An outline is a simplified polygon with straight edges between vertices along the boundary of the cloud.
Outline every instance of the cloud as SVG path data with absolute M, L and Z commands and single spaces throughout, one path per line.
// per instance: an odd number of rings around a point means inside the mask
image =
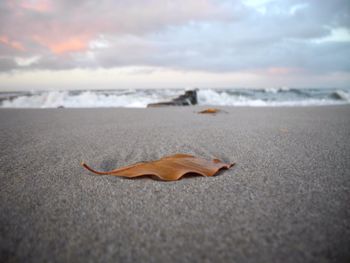
M 24 51 L 25 50 L 22 44 L 17 41 L 11 40 L 10 40 L 8 36 L 4 35 L 3 35 L 1 36 L 0 37 L 0 43 L 7 46 L 20 51 Z
M 89 36 L 85 35 L 77 35 L 75 36 L 70 36 L 67 38 L 59 40 L 53 40 L 49 38 L 40 36 L 33 36 L 33 39 L 38 43 L 44 47 L 48 48 L 52 53 L 57 54 L 61 54 L 73 52 L 84 51 L 88 48 L 89 38 Z
M 350 2 L 346 0 L 319 1 L 307 0 L 303 1 L 293 0 L 191 0 L 184 2 L 176 2 L 168 0 L 123 0 L 119 1 L 105 0 L 100 1 L 66 0 L 57 1 L 43 0 L 6 0 L 0 4 L 0 71 L 44 69 L 56 70 L 82 68 L 109 68 L 133 66 L 161 67 L 178 70 L 195 70 L 217 72 L 264 72 L 271 75 L 276 74 L 285 75 L 299 72 L 326 73 L 350 71 L 350 63 L 346 58 L 350 57 Z M 35 61 L 24 66 L 19 63 L 19 57 L 28 62 L 35 56 Z
M 50 12 L 52 9 L 52 3 L 48 0 L 23 0 L 18 2 L 18 7 L 29 10 L 33 11 L 47 13 L 45 12 Z M 13 5 L 16 5 L 16 2 L 12 1 L 11 1 Z
M 184 4 L 178 3 L 168 0 L 153 0 L 143 1 L 139 0 L 117 1 L 67 1 L 31 0 L 13 1 L 7 0 L 8 5 L 3 5 L 0 11 L 2 26 L 1 31 L 5 31 L 6 35 L 11 38 L 22 40 L 30 44 L 29 42 L 37 43 L 42 45 L 46 42 L 52 42 L 62 43 L 65 38 L 72 39 L 83 34 L 85 42 L 92 40 L 100 34 L 141 34 L 161 29 L 169 25 L 181 24 L 193 19 L 208 19 L 217 17 L 224 14 L 224 10 L 220 10 L 208 0 L 191 0 Z M 46 45 L 49 49 L 51 45 Z
M 14 59 L 17 65 L 21 67 L 27 67 L 38 62 L 40 58 L 39 56 L 34 56 L 32 57 L 25 58 L 21 57 L 15 57 Z

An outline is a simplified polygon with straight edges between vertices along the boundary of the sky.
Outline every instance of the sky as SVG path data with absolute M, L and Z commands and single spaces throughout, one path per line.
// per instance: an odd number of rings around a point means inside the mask
M 350 0 L 344 0 L 206 0 L 188 0 L 184 1 L 164 0 L 55 0 L 0 0 L 0 91 L 22 90 L 144 88 L 223 87 L 241 87 L 264 88 L 285 86 L 294 87 L 350 87 Z

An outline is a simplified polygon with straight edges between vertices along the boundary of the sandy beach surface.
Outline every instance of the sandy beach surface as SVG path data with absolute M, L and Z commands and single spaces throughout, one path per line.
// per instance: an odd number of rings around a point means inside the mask
M 350 106 L 324 106 L 317 107 L 273 108 L 221 108 L 227 111 L 214 116 L 197 114 L 201 107 L 133 109 L 64 109 L 39 110 L 0 109 L 0 262 L 319 262 L 350 262 Z M 82 168 L 79 162 L 84 161 L 96 169 L 107 170 L 141 161 L 154 160 L 174 153 L 188 153 L 198 156 L 236 162 L 237 166 L 214 177 L 188 177 L 176 182 L 162 182 L 145 178 L 133 180 L 109 176 L 95 176 Z

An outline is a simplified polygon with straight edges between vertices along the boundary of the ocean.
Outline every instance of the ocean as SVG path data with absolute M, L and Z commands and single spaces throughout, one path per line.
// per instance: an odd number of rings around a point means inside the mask
M 0 108 L 57 108 L 61 107 L 68 108 L 94 108 L 117 107 L 146 108 L 148 104 L 172 100 L 185 92 L 185 89 L 120 89 L 116 90 L 90 90 L 68 91 L 43 91 L 21 92 L 4 92 L 0 93 Z M 198 105 L 217 106 L 301 106 L 350 104 L 350 89 L 318 88 L 301 89 L 284 87 L 286 88 L 252 89 L 235 88 L 229 89 L 197 89 Z

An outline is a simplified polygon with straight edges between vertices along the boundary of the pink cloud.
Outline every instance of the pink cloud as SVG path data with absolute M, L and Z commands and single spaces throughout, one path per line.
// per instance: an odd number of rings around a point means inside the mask
M 31 10 L 39 12 L 44 12 L 42 13 L 48 12 L 52 10 L 52 5 L 50 1 L 48 0 L 24 0 L 19 3 L 19 6 L 24 9 Z
M 7 36 L 3 35 L 1 36 L 0 37 L 0 43 L 1 43 L 5 45 L 9 46 L 15 49 L 22 51 L 26 50 L 25 49 L 22 44 L 17 41 L 11 40 Z
M 25 0 L 5 0 L 7 4 L 8 9 L 12 15 L 8 17 L 5 24 L 0 32 L 9 37 L 18 39 L 28 47 L 31 51 L 40 52 L 37 48 L 44 47 L 56 54 L 61 54 L 73 52 L 80 52 L 88 49 L 90 41 L 102 34 L 118 36 L 126 34 L 135 34 L 139 35 L 150 32 L 156 31 L 169 25 L 178 25 L 187 23 L 188 21 L 203 20 L 214 18 L 222 19 L 223 15 L 223 9 L 215 6 L 212 0 L 190 0 L 188 3 L 179 5 L 171 1 L 155 0 L 150 0 L 145 2 L 140 0 L 132 0 L 120 1 L 108 0 L 99 2 L 81 1 Z M 21 43 L 11 43 L 14 48 L 21 49 Z M 45 15 L 33 14 L 33 12 L 45 13 Z M 32 45 L 35 41 L 39 46 Z
M 38 43 L 46 47 L 56 54 L 62 54 L 72 52 L 77 52 L 87 50 L 90 39 L 88 36 L 83 35 L 81 36 L 75 36 L 66 38 L 63 40 L 58 40 L 56 41 L 51 39 L 47 39 L 40 36 L 34 36 L 33 39 Z

